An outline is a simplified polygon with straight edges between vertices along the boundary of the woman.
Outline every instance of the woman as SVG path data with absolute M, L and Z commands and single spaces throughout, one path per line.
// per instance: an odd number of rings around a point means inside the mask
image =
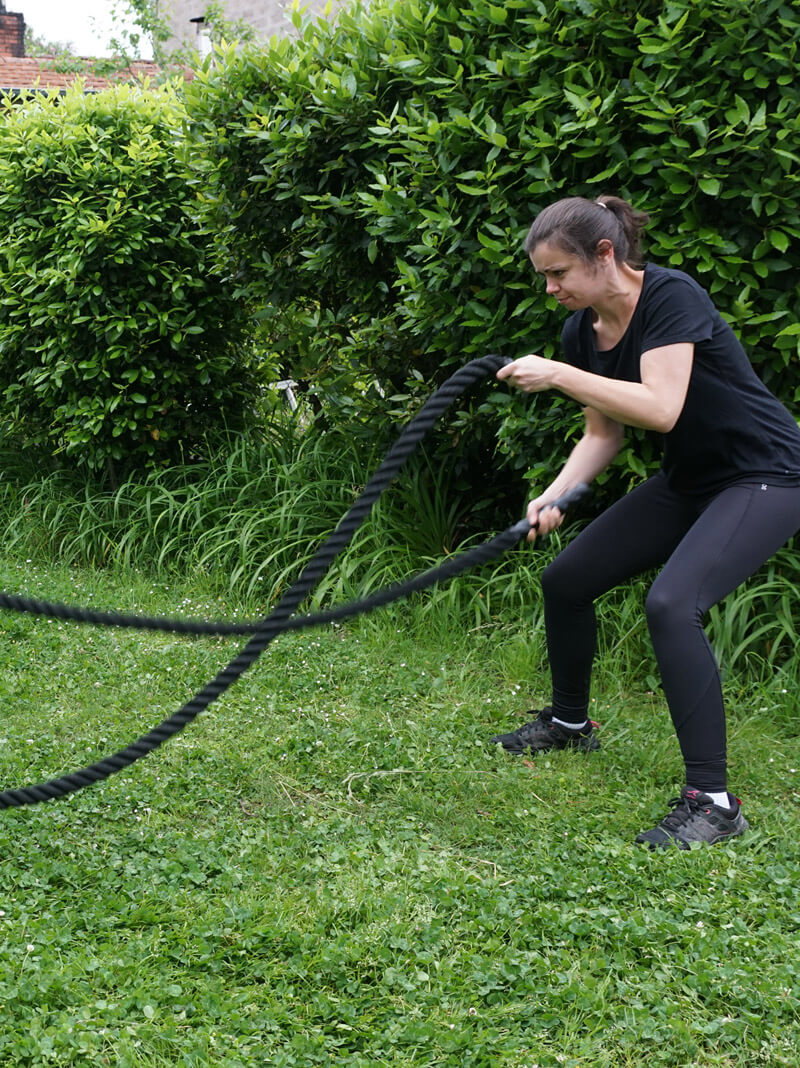
M 735 334 L 716 311 L 707 293 L 685 273 L 640 262 L 639 241 L 647 217 L 619 198 L 604 196 L 595 201 L 572 197 L 551 205 L 535 219 L 524 245 L 549 294 L 572 313 L 563 328 L 561 362 L 530 354 L 502 368 L 496 376 L 529 393 L 556 388 L 585 408 L 585 430 L 560 473 L 528 506 L 527 517 L 541 535 L 555 529 L 564 517 L 547 503 L 582 482 L 589 482 L 611 463 L 622 445 L 624 423 L 663 434 L 662 469 L 603 513 L 563 550 L 543 574 L 547 641 L 553 688 L 552 705 L 516 731 L 493 738 L 512 753 L 559 748 L 596 749 L 600 746 L 587 713 L 596 630 L 593 602 L 599 595 L 649 568 L 662 568 L 647 596 L 646 613 L 666 697 L 686 767 L 686 784 L 663 821 L 635 839 L 651 848 L 718 842 L 748 829 L 738 800 L 727 791 L 725 716 L 718 668 L 702 625 L 705 612 L 745 580 L 800 528 L 800 430 L 791 415 L 757 378 Z

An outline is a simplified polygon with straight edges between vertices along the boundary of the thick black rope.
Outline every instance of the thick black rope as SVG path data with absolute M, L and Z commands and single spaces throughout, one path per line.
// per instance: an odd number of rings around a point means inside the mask
M 79 771 L 35 785 L 0 792 L 0 808 L 19 807 L 57 798 L 103 780 L 127 767 L 181 731 L 242 676 L 280 632 L 309 627 L 360 614 L 426 588 L 503 554 L 531 530 L 525 519 L 480 546 L 447 560 L 444 564 L 406 582 L 388 588 L 364 600 L 310 616 L 289 618 L 347 545 L 397 472 L 446 408 L 471 385 L 499 369 L 508 361 L 502 356 L 491 355 L 472 361 L 450 377 L 435 393 L 400 435 L 360 496 L 270 615 L 257 623 L 229 624 L 202 623 L 92 611 L 0 593 L 0 607 L 89 623 L 203 634 L 253 633 L 253 637 L 225 668 L 169 718 L 122 750 Z M 553 504 L 564 509 L 586 489 L 582 487 Z
M 308 564 L 298 580 L 287 592 L 269 616 L 255 623 L 234 624 L 159 618 L 99 611 L 38 600 L 0 592 L 0 608 L 91 624 L 209 635 L 258 633 L 261 628 L 280 613 L 290 615 L 325 574 L 334 560 L 350 542 L 378 499 L 390 484 L 406 461 L 447 408 L 470 386 L 498 370 L 508 362 L 508 358 L 497 355 L 489 355 L 470 362 L 447 379 L 407 425 L 365 487 L 363 492 Z

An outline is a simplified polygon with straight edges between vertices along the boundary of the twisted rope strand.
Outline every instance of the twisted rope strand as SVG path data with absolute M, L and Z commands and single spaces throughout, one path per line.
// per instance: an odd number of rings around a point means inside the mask
M 507 362 L 504 356 L 490 355 L 472 361 L 457 371 L 437 390 L 405 428 L 367 484 L 362 493 L 317 552 L 301 575 L 270 615 L 257 622 L 239 623 L 183 620 L 97 610 L 24 597 L 0 591 L 0 608 L 15 611 L 88 624 L 202 635 L 256 634 L 266 621 L 289 608 L 289 616 L 325 574 L 334 560 L 347 546 L 378 500 L 394 479 L 401 468 L 444 411 L 471 385 L 497 370 Z
M 81 770 L 36 785 L 3 791 L 0 795 L 0 809 L 38 803 L 60 797 L 107 778 L 145 756 L 179 732 L 220 696 L 249 669 L 272 640 L 284 630 L 295 628 L 289 618 L 349 542 L 377 500 L 391 482 L 405 461 L 442 413 L 469 386 L 497 370 L 507 361 L 502 356 L 490 355 L 470 362 L 450 377 L 430 399 L 405 429 L 354 504 L 271 614 L 261 621 L 254 635 L 234 659 L 175 713 L 124 749 Z M 523 521 L 477 549 L 446 562 L 429 584 L 475 564 L 457 565 L 469 556 L 488 560 L 507 550 L 521 535 Z M 369 610 L 362 604 L 351 606 L 353 613 Z M 17 598 L 14 607 L 24 611 L 23 599 Z M 426 576 L 419 576 L 406 587 L 419 583 Z M 81 609 L 86 616 L 95 614 Z M 374 603 L 379 595 L 368 600 Z M 420 584 L 413 588 L 426 588 Z
M 522 520 L 484 544 L 450 559 L 443 564 L 404 583 L 389 587 L 364 600 L 355 602 L 318 614 L 279 621 L 271 619 L 224 669 L 177 712 L 124 749 L 79 771 L 30 787 L 6 790 L 0 794 L 0 809 L 36 803 L 56 798 L 102 780 L 130 765 L 178 733 L 227 690 L 258 658 L 270 642 L 280 633 L 308 628 L 365 613 L 454 577 L 468 569 L 490 561 L 505 553 L 529 531 L 530 525 L 527 520 Z

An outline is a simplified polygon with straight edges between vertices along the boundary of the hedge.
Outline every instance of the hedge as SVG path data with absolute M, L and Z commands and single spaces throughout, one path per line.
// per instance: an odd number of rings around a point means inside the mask
M 335 24 L 306 24 L 299 41 L 274 40 L 264 50 L 222 51 L 190 87 L 187 103 L 191 135 L 203 161 L 221 243 L 235 258 L 242 291 L 264 314 L 287 373 L 313 381 L 348 418 L 372 424 L 386 410 L 396 419 L 452 367 L 486 351 L 555 353 L 562 317 L 536 284 L 521 248 L 535 212 L 562 195 L 616 192 L 652 214 L 648 257 L 697 275 L 738 330 L 766 382 L 791 404 L 799 398 L 794 362 L 800 337 L 800 258 L 797 245 L 800 2 L 775 0 L 512 0 L 461 5 L 435 0 L 401 0 L 343 12 Z M 502 436 L 516 466 L 534 477 L 561 460 L 576 429 L 575 406 L 546 394 L 525 402 L 498 394 L 491 402 L 507 414 Z M 459 450 L 469 438 L 491 454 L 493 432 L 480 412 L 463 414 Z M 638 442 L 625 460 L 642 474 L 653 453 Z
M 24 446 L 38 448 L 81 470 L 120 473 L 190 457 L 214 428 L 240 426 L 251 408 L 253 392 L 248 322 L 243 304 L 216 265 L 213 241 L 203 228 L 202 204 L 191 184 L 181 136 L 182 105 L 173 91 L 123 86 L 86 96 L 78 84 L 63 97 L 49 96 L 7 108 L 0 125 L 0 404 L 5 433 Z

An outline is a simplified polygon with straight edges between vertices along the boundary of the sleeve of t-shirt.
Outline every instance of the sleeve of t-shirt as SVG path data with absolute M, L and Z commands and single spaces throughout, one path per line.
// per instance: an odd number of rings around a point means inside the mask
M 687 342 L 696 343 L 708 340 L 713 336 L 714 309 L 710 299 L 701 287 L 695 285 L 690 279 L 672 276 L 663 280 L 649 292 L 643 318 L 641 352 L 662 346 Z

